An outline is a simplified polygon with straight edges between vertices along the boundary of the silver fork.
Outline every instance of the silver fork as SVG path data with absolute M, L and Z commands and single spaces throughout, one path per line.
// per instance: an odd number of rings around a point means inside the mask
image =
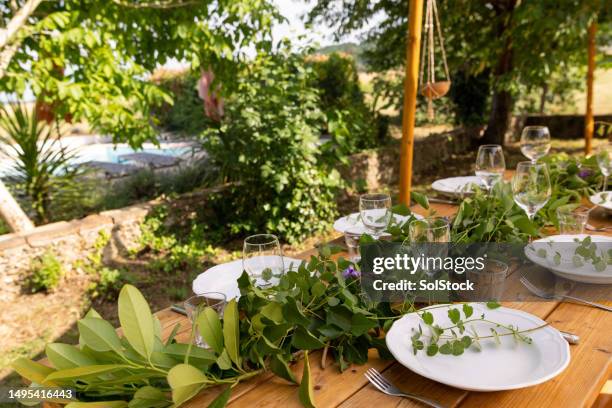
M 610 230 L 612 229 L 612 226 L 600 227 L 596 227 L 592 225 L 587 223 L 585 226 L 586 229 L 590 231 L 597 232 L 601 232 L 605 231 Z
M 398 388 L 384 377 L 374 368 L 370 368 L 364 375 L 370 382 L 370 383 L 380 391 L 388 395 L 409 398 L 418 401 L 435 408 L 446 408 L 436 401 L 432 400 L 413 394 L 404 393 Z
M 592 302 L 587 300 L 572 296 L 568 295 L 561 294 L 557 294 L 538 287 L 528 280 L 525 276 L 521 276 L 520 281 L 530 292 L 537 296 L 545 299 L 558 300 L 570 300 L 588 305 L 607 311 L 612 312 L 612 308 L 599 303 Z

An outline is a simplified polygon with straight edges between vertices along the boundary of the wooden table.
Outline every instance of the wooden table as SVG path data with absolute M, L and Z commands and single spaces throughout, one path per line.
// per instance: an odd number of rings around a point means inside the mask
M 582 338 L 580 344 L 571 346 L 571 362 L 567 369 L 557 377 L 543 384 L 525 389 L 500 392 L 470 392 L 443 385 L 420 376 L 393 361 L 380 360 L 375 351 L 371 350 L 369 362 L 362 366 L 353 366 L 341 374 L 330 358 L 326 368 L 322 369 L 319 363 L 321 359 L 320 351 L 313 353 L 310 359 L 315 399 L 318 407 L 404 407 L 423 406 L 413 401 L 384 395 L 369 385 L 363 373 L 372 366 L 380 371 L 403 390 L 416 393 L 439 401 L 447 407 L 587 407 L 592 405 L 605 382 L 612 373 L 612 314 L 601 310 L 576 304 L 553 302 L 513 302 L 504 305 L 531 313 L 552 324 L 555 328 L 577 334 Z M 228 407 L 300 407 L 297 387 L 271 374 L 264 374 L 239 384 L 234 388 Z M 188 341 L 190 327 L 189 320 L 167 309 L 157 313 L 167 337 L 176 323 L 182 323 L 178 337 L 178 341 Z M 183 406 L 191 408 L 206 407 L 219 393 L 219 388 L 212 388 L 204 391 Z M 457 208 L 451 205 L 437 204 L 432 205 L 439 215 L 453 215 Z M 603 213 L 594 210 L 590 223 L 597 226 L 610 224 Z M 302 370 L 302 360 L 294 365 L 293 369 L 300 380 Z M 316 251 L 312 250 L 297 256 L 305 259 Z M 335 243 L 343 243 L 339 238 Z

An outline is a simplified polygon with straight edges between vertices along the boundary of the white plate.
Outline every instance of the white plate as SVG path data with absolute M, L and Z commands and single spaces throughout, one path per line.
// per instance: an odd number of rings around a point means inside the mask
M 590 201 L 594 204 L 602 207 L 609 211 L 612 211 L 612 191 L 606 191 L 604 192 L 600 192 L 589 197 Z
M 240 297 L 240 292 L 237 281 L 243 271 L 242 259 L 241 259 L 217 265 L 198 275 L 192 284 L 192 289 L 195 294 L 207 292 L 219 292 L 225 294 L 227 300 Z M 303 260 L 287 257 L 283 257 L 285 271 L 297 269 Z
M 523 388 L 542 383 L 555 377 L 566 368 L 570 360 L 569 346 L 557 330 L 549 326 L 527 333 L 533 340 L 532 344 L 517 342 L 510 336 L 499 337 L 501 344 L 497 344 L 494 339 L 481 339 L 482 351 L 477 351 L 473 345 L 459 356 L 437 354 L 430 358 L 423 349 L 414 354 L 412 348 L 411 337 L 422 322 L 418 314 L 410 313 L 396 321 L 386 336 L 386 343 L 389 349 L 398 362 L 419 375 L 444 384 L 469 391 L 496 391 Z M 481 303 L 473 303 L 474 316 L 479 316 L 484 312 L 487 319 L 504 324 L 512 324 L 522 330 L 537 327 L 545 323 L 537 317 L 522 311 L 503 307 L 491 310 Z M 430 311 L 434 316 L 434 323 L 444 327 L 452 326 L 445 307 L 432 307 Z M 490 328 L 495 326 L 491 324 L 479 322 L 474 324 L 475 330 L 483 336 L 490 335 Z M 496 328 L 499 334 L 503 329 Z M 428 333 L 424 327 L 423 333 Z
M 472 194 L 472 190 L 471 185 L 474 184 L 478 185 L 484 188 L 485 187 L 480 177 L 474 176 L 465 176 L 463 177 L 454 177 L 436 180 L 432 184 L 432 189 L 447 196 L 458 197 L 468 196 Z
M 526 246 L 524 251 L 527 258 L 534 263 L 548 269 L 555 274 L 564 278 L 574 281 L 595 284 L 612 284 L 612 266 L 608 265 L 604 271 L 599 272 L 595 270 L 592 264 L 586 264 L 577 268 L 573 263 L 572 258 L 574 254 L 574 249 L 569 249 L 567 243 L 573 243 L 576 238 L 582 240 L 588 236 L 587 234 L 580 234 L 576 235 L 557 235 L 551 236 L 534 241 L 535 247 Z M 612 238 L 601 235 L 590 235 L 592 240 L 597 244 L 598 250 L 606 250 L 612 248 Z M 555 247 L 555 243 L 565 243 L 560 251 L 561 255 L 561 262 L 558 266 L 554 264 L 553 257 L 556 251 Z M 548 257 L 544 258 L 537 255 L 538 244 L 547 243 L 543 248 L 547 250 Z M 552 242 L 551 246 L 547 244 Z
M 336 231 L 343 233 L 350 231 L 354 233 L 364 234 L 368 232 L 361 219 L 359 211 L 357 212 L 340 218 L 335 221 L 333 226 Z M 396 224 L 400 224 L 404 223 L 409 217 L 396 214 L 393 214 L 393 218 Z M 418 214 L 414 213 L 413 214 L 417 219 L 421 219 L 424 217 Z M 382 236 L 389 236 L 389 233 L 383 233 Z

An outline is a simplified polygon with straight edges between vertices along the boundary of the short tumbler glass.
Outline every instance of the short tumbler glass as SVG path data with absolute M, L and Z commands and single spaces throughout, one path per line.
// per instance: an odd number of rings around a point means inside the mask
M 559 227 L 559 234 L 583 234 L 588 220 L 589 212 L 589 208 L 581 206 L 577 208 L 567 208 L 561 207 L 557 209 L 557 216 Z
M 192 324 L 195 328 L 195 338 L 194 336 L 195 343 L 198 347 L 209 348 L 207 343 L 203 339 L 200 333 L 201 328 L 197 327 L 197 322 L 199 314 L 207 307 L 210 307 L 217 312 L 220 318 L 222 318 L 224 309 L 227 302 L 226 297 L 223 293 L 217 292 L 206 292 L 191 297 L 184 302 L 186 312 Z

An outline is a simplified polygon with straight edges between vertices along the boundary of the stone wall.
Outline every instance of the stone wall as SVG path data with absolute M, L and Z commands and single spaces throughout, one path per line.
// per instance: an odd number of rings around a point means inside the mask
M 524 118 L 522 122 L 522 126 L 537 125 L 546 126 L 548 127 L 553 138 L 562 139 L 579 139 L 584 137 L 585 121 L 584 115 L 546 115 L 542 116 L 538 115 L 531 115 Z M 595 115 L 594 122 L 605 122 L 612 123 L 612 114 L 608 115 Z M 516 134 L 520 135 L 520 131 Z
M 93 247 L 100 231 L 104 230 L 111 235 L 112 247 L 124 250 L 133 247 L 137 244 L 140 231 L 140 223 L 156 202 L 152 201 L 116 210 L 108 211 L 88 216 L 79 220 L 57 222 L 38 227 L 27 233 L 13 233 L 0 236 L 0 300 L 5 300 L 19 291 L 24 273 L 28 271 L 32 260 L 47 251 L 52 250 L 68 268 L 78 260 L 83 259 L 93 251 Z
M 399 178 L 400 148 L 399 143 L 391 146 L 366 151 L 350 156 L 349 165 L 342 166 L 339 170 L 344 179 L 353 181 L 364 180 L 368 189 L 376 189 L 382 186 L 397 183 Z M 459 129 L 432 135 L 414 141 L 413 172 L 417 174 L 426 172 L 439 167 L 452 155 L 464 152 L 471 148 L 475 139 L 479 136 L 479 129 Z

